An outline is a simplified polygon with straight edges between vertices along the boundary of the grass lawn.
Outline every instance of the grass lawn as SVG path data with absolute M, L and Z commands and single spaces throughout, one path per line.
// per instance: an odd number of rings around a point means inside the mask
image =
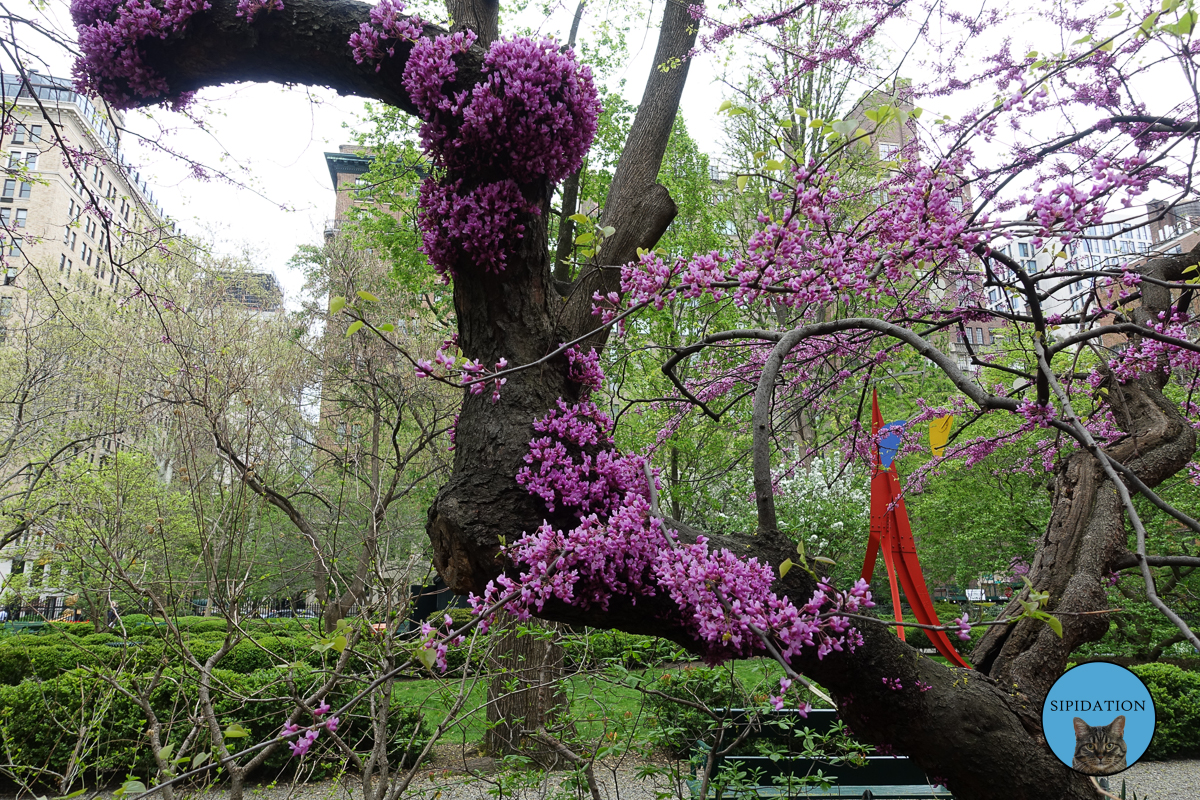
M 631 736 L 643 738 L 656 721 L 652 712 L 640 691 L 622 683 L 619 671 L 611 670 L 601 673 L 580 673 L 567 678 L 565 688 L 578 732 L 584 740 L 628 741 Z M 487 681 L 483 679 L 453 680 L 420 679 L 398 682 L 393 689 L 393 699 L 407 707 L 421 707 L 429 724 L 435 727 L 444 719 L 463 688 L 467 689 L 467 699 L 446 736 L 449 741 L 461 741 L 467 744 L 481 742 L 486 728 Z M 779 665 L 769 659 L 752 659 L 733 662 L 733 672 L 751 696 L 765 701 L 766 694 L 776 694 L 783 671 Z M 686 669 L 688 665 L 675 665 L 635 672 L 653 680 L 662 674 Z

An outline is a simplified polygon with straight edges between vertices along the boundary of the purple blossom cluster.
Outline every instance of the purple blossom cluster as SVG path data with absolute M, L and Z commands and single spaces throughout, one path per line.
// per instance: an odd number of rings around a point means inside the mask
M 542 499 L 549 511 L 575 513 L 580 523 L 571 529 L 559 529 L 547 521 L 505 551 L 521 572 L 517 578 L 504 574 L 489 585 L 484 597 L 472 600 L 477 609 L 514 590 L 520 593 L 507 609 L 521 617 L 542 609 L 550 598 L 582 607 L 608 608 L 612 597 L 626 597 L 635 605 L 639 598 L 669 595 L 685 627 L 703 647 L 706 658 L 714 662 L 764 652 L 763 637 L 770 636 L 786 660 L 805 647 L 816 647 L 819 657 L 861 644 L 861 637 L 838 611 L 852 612 L 872 605 L 868 584 L 860 580 L 849 592 L 838 592 L 824 582 L 801 609 L 771 590 L 776 575 L 770 565 L 737 557 L 728 550 L 711 548 L 703 536 L 690 544 L 682 543 L 650 509 L 648 480 L 658 481 L 644 456 L 617 453 L 611 436 L 612 422 L 592 403 L 569 404 L 560 399 L 557 407 L 533 425 L 537 434 L 517 481 Z
M 600 355 L 593 347 L 584 355 L 578 346 L 569 348 L 565 351 L 569 364 L 568 376 L 573 381 L 581 385 L 589 392 L 602 386 L 604 374 L 600 366 Z
M 423 146 L 441 176 L 426 178 L 419 200 L 419 223 L 422 230 L 422 249 L 440 274 L 449 279 L 460 260 L 497 274 L 505 269 L 508 255 L 525 235 L 523 216 L 540 214 L 540 185 L 556 183 L 578 168 L 594 137 L 600 106 L 588 67 L 579 66 L 570 52 L 561 52 L 552 41 L 521 38 L 494 42 L 484 59 L 480 81 L 468 90 L 453 92 L 449 88 L 458 74 L 452 57 L 471 48 L 476 36 L 469 32 L 417 40 L 406 64 L 403 83 L 423 119 L 420 131 Z
M 962 617 L 954 620 L 954 622 L 958 627 L 958 638 L 963 641 L 969 641 L 971 628 L 969 620 L 969 614 L 965 612 Z
M 332 734 L 336 732 L 341 720 L 336 716 L 330 716 L 326 719 L 322 719 L 332 710 L 327 703 L 323 702 L 311 712 L 315 721 L 313 725 L 307 727 L 303 727 L 291 722 L 284 724 L 282 731 L 282 736 L 287 737 L 299 736 L 296 740 L 288 744 L 294 757 L 303 757 L 317 740 L 322 728 Z
M 831 228 L 834 212 L 845 199 L 838 176 L 821 167 L 796 167 L 793 171 L 795 187 L 788 199 L 781 190 L 771 193 L 774 201 L 792 200 L 777 220 L 760 213 L 761 228 L 750 237 L 744 255 L 733 260 L 714 252 L 666 263 L 657 253 L 648 253 L 621 270 L 625 304 L 648 303 L 660 308 L 679 297 L 690 298 L 706 294 L 718 300 L 730 294 L 739 305 L 748 306 L 769 295 L 771 302 L 799 309 L 818 304 L 876 300 L 892 291 L 878 279 L 880 271 L 889 282 L 899 282 L 921 264 L 955 262 L 983 239 L 979 232 L 968 229 L 964 215 L 954 205 L 962 193 L 953 174 L 922 165 L 894 187 L 894 200 L 868 217 L 853 234 Z M 614 297 L 593 297 L 597 314 L 615 317 Z
M 382 0 L 370 12 L 370 23 L 361 23 L 359 31 L 351 35 L 349 42 L 355 62 L 361 64 L 375 62 L 377 73 L 381 68 L 384 57 L 394 57 L 396 44 L 401 41 L 416 41 L 420 36 L 424 25 L 419 16 L 401 17 L 406 5 L 402 0 Z M 254 2 L 263 0 L 241 0 L 241 2 Z M 281 0 L 276 1 L 282 9 Z
M 170 35 L 182 33 L 194 15 L 211 7 L 207 0 L 166 0 L 161 9 L 145 0 L 71 0 L 71 16 L 79 31 L 80 56 L 73 67 L 77 88 L 80 92 L 99 95 L 119 109 L 130 108 L 139 102 L 167 96 L 171 92 L 165 79 L 145 64 L 139 44 L 144 40 L 152 38 L 165 39 Z M 193 94 L 183 92 L 172 101 L 176 108 L 186 105 Z
M 238 0 L 236 16 L 243 17 L 248 21 L 252 20 L 261 12 L 269 13 L 283 11 L 284 7 L 283 0 Z

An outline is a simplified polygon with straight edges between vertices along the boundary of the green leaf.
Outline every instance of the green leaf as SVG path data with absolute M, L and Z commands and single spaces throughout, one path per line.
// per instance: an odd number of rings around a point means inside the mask
M 1099 45 L 1098 49 L 1103 52 L 1110 52 L 1113 50 L 1114 40 L 1112 39 L 1107 39 L 1103 44 Z
M 758 150 L 753 153 L 754 160 L 761 160 L 765 158 L 767 154 L 765 150 Z
M 367 302 L 379 302 L 378 297 L 368 292 L 363 290 L 358 290 L 357 294 L 361 299 Z
M 742 107 L 731 107 L 728 112 L 730 117 L 742 115 L 749 113 L 747 109 Z
M 348 639 L 343 635 L 339 635 L 333 639 L 331 646 L 336 652 L 340 653 L 344 651 L 348 645 Z
M 170 761 L 174 748 L 174 744 L 168 744 L 159 750 L 158 757 L 164 761 Z
M 1162 11 L 1167 12 L 1175 10 L 1180 4 L 1180 0 L 1162 0 L 1161 7 Z
M 1026 56 L 1026 58 L 1031 59 L 1036 59 L 1038 56 L 1038 51 L 1032 49 Z
M 1046 623 L 1056 634 L 1061 640 L 1063 637 L 1062 622 L 1057 618 L 1049 614 L 1045 614 L 1044 617 Z
M 822 556 L 818 556 L 813 558 L 814 561 L 832 566 L 836 566 L 836 562 L 833 560 Z
M 114 796 L 123 797 L 129 794 L 143 794 L 147 792 L 147 788 L 144 783 L 138 780 L 128 780 L 114 793 Z
M 737 188 L 738 186 L 739 191 L 744 192 L 748 181 L 748 175 L 739 175 L 736 180 Z
M 1179 22 L 1164 27 L 1163 29 L 1172 34 L 1182 38 L 1191 34 L 1197 20 L 1197 12 L 1193 11 L 1189 11 L 1181 16 Z
M 251 734 L 239 723 L 231 723 L 224 731 L 223 736 L 227 739 L 248 737 Z
M 386 332 L 392 332 L 395 330 L 395 326 L 390 323 L 384 323 L 376 327 L 380 330 Z
M 832 124 L 832 128 L 834 132 L 844 136 L 849 136 L 854 132 L 857 126 L 853 120 L 840 120 Z
M 806 118 L 810 112 L 804 107 L 797 107 L 795 111 L 796 115 L 802 118 Z
M 1074 44 L 1082 44 L 1091 41 L 1092 37 L 1092 34 L 1088 33 L 1071 43 Z
M 436 651 L 432 648 L 425 647 L 417 649 L 415 654 L 419 661 L 427 668 L 432 670 L 436 662 Z
M 777 171 L 785 169 L 786 164 L 782 161 L 772 159 L 765 162 L 764 168 L 769 171 Z
M 332 315 L 339 313 L 346 304 L 346 298 L 343 296 L 336 296 L 331 299 L 329 310 L 329 314 Z
M 595 238 L 594 233 L 589 231 L 578 236 L 574 239 L 576 244 L 587 244 L 592 242 Z
M 780 564 L 779 568 L 780 578 L 784 578 L 786 575 L 794 565 L 790 557 Z
M 590 219 L 584 214 L 577 213 L 570 215 L 569 219 L 577 223 L 582 225 L 586 225 L 590 223 Z
M 210 758 L 210 752 L 200 752 L 192 759 L 191 768 L 194 769 L 200 767 Z
M 601 233 L 606 237 L 612 236 L 616 230 L 614 226 L 606 226 L 601 229 Z
M 347 337 L 351 336 L 363 327 L 364 323 L 363 320 L 356 320 L 349 325 L 345 334 Z
M 793 122 L 789 119 L 783 119 L 779 124 L 781 128 L 786 129 L 790 129 L 794 126 Z
M 732 102 L 729 100 L 725 100 L 720 106 L 717 113 L 722 113 L 732 108 Z

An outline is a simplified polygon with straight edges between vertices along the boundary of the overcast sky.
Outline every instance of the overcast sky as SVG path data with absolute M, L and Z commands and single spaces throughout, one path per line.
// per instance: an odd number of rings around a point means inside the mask
M 205 121 L 205 131 L 198 130 L 187 118 L 162 110 L 128 113 L 129 129 L 207 165 L 214 174 L 226 173 L 246 186 L 238 186 L 216 177 L 207 181 L 196 179 L 186 165 L 163 154 L 145 156 L 143 175 L 149 179 L 159 203 L 187 234 L 215 240 L 219 251 L 234 253 L 250 248 L 261 268 L 276 272 L 292 302 L 299 296 L 300 278 L 285 267 L 298 246 L 322 242 L 324 223 L 334 215 L 334 193 L 323 154 L 348 141 L 366 105 L 363 99 L 340 97 L 325 89 L 286 88 L 271 84 L 212 88 L 200 93 L 198 111 Z M 722 97 L 722 87 L 714 84 L 713 57 L 703 55 L 693 60 L 682 107 L 691 134 L 709 155 L 718 155 L 720 130 L 716 112 Z M 644 18 L 635 22 L 627 38 L 632 56 L 610 82 L 625 81 L 626 99 L 636 104 L 650 69 L 657 31 L 646 27 Z M 511 23 L 562 38 L 571 16 L 561 8 L 547 18 L 534 9 Z M 70 74 L 71 57 L 66 52 L 25 42 L 44 62 L 43 69 L 64 77 Z M 64 0 L 56 0 L 36 13 L 49 16 L 53 25 L 73 39 L 74 35 Z M 888 30 L 895 38 L 889 46 L 892 53 L 904 53 L 912 27 L 901 23 Z M 1013 20 L 1014 25 L 994 35 L 1031 36 L 1038 32 Z M 920 49 L 910 53 L 903 69 L 907 76 L 919 71 Z M 650 13 L 656 21 L 661 11 L 661 0 Z M 952 112 L 963 110 L 959 97 Z M 989 93 L 992 87 L 977 87 L 978 92 Z M 861 86 L 849 93 L 858 96 Z

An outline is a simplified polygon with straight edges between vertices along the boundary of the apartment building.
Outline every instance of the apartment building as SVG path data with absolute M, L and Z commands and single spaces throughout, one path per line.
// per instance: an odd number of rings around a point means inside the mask
M 1019 264 L 1031 275 L 1041 274 L 1051 269 L 1118 269 L 1133 257 L 1141 256 L 1158 249 L 1153 228 L 1142 215 L 1132 216 L 1125 213 L 1113 220 L 1086 228 L 1080 237 L 1065 249 L 1057 239 L 1045 242 L 1039 248 L 1031 236 L 1015 236 L 999 250 Z M 1083 310 L 1089 295 L 1096 287 L 1096 278 L 1086 278 L 1062 286 L 1042 304 L 1045 315 L 1069 316 Z M 988 287 L 986 294 L 986 305 L 990 310 L 1022 312 L 1027 308 L 1023 298 L 1007 294 L 999 287 Z M 1054 284 L 1043 281 L 1040 288 L 1047 290 L 1054 288 Z
M 120 112 L 101 109 L 92 100 L 76 92 L 70 80 L 30 72 L 26 77 L 0 73 L 0 137 L 4 171 L 0 184 L 0 345 L 11 354 L 39 354 L 50 326 L 42 324 L 76 301 L 104 310 L 132 291 L 128 275 L 112 265 L 172 231 L 144 180 L 123 156 L 124 119 Z M 15 573 L 25 573 L 30 590 L 21 602 L 33 605 L 42 614 L 55 615 L 63 598 L 55 589 L 47 529 L 33 526 L 0 553 L 0 581 Z M 88 370 L 103 371 L 94 361 L 96 353 L 70 351 L 58 372 L 42 374 L 36 408 L 28 410 L 51 420 L 55 427 L 65 427 L 74 413 L 83 413 L 77 380 Z M 32 429 L 0 465 L 0 497 L 12 496 L 12 489 L 28 479 L 23 446 L 35 460 L 46 444 L 47 431 Z M 95 463 L 120 447 L 121 433 L 97 433 L 79 437 L 75 446 L 59 453 L 59 458 L 86 457 Z M 6 425 L 4 435 L 21 433 L 19 424 Z

